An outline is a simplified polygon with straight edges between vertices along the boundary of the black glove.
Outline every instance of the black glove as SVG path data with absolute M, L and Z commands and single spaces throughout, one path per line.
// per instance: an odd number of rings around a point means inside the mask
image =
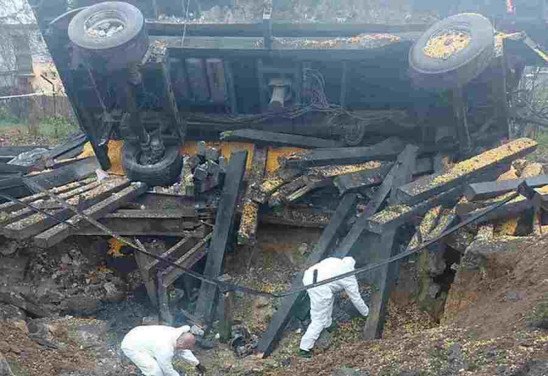
M 197 371 L 201 374 L 205 374 L 206 370 L 206 369 L 202 364 L 198 364 L 196 367 Z

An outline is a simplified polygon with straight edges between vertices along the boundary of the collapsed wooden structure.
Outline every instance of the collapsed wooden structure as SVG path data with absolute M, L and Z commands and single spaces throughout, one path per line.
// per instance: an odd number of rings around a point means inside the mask
M 507 196 L 525 180 L 535 193 L 534 201 L 520 196 L 481 219 L 480 223 L 519 216 L 532 208 L 539 212 L 539 221 L 546 221 L 545 206 L 548 196 L 546 175 L 510 180 L 496 180 L 499 175 L 509 169 L 512 162 L 533 151 L 537 143 L 528 139 L 514 140 L 454 164 L 436 162 L 436 155 L 398 139 L 390 138 L 370 147 L 313 149 L 280 159 L 282 168 L 266 173 L 267 148 L 256 145 L 250 158 L 246 151 L 232 153 L 227 166 L 220 171 L 224 185 L 214 190 L 221 195 L 210 206 L 199 202 L 200 193 L 193 190 L 191 195 L 185 188 L 170 194 L 115 175 L 100 181 L 90 172 L 88 177 L 24 197 L 16 202 L 0 203 L 1 235 L 8 239 L 20 240 L 29 239 L 39 248 L 48 248 L 71 236 L 106 235 L 83 218 L 87 216 L 98 220 L 115 234 L 127 236 L 170 236 L 178 239 L 173 246 L 155 254 L 190 270 L 201 260 L 206 259 L 204 275 L 214 280 L 222 274 L 224 254 L 234 242 L 251 248 L 255 244 L 258 222 L 324 227 L 322 235 L 304 265 L 309 266 L 328 256 L 342 257 L 352 254 L 360 264 L 377 262 L 419 245 L 422 241 L 441 233 L 456 221 L 466 219 Z M 158 308 L 163 322 L 173 322 L 168 292 L 172 284 L 184 274 L 184 270 L 135 251 L 136 260 L 151 301 Z M 367 339 L 381 336 L 389 294 L 398 275 L 398 262 L 377 269 L 366 276 L 364 281 L 376 287 L 369 302 L 371 312 L 364 331 Z M 259 342 L 257 351 L 265 357 L 272 353 L 303 293 L 284 298 Z M 199 322 L 210 322 L 215 316 L 215 304 L 219 291 L 215 285 L 202 283 L 195 313 L 184 312 Z M 403 245 L 398 234 L 409 227 L 417 229 L 415 235 Z M 50 198 L 50 193 L 64 200 L 84 214 L 78 215 Z M 210 158 L 219 160 L 219 153 L 202 145 L 198 152 Z M 188 156 L 183 171 L 194 163 L 194 183 L 201 183 L 196 174 L 197 164 Z M 314 206 L 326 208 L 319 219 L 311 215 Z M 291 284 L 293 288 L 301 286 L 302 275 L 297 274 Z M 338 196 L 336 208 L 329 209 L 326 200 L 332 202 Z M 163 200 L 170 201 L 167 209 L 156 205 Z M 334 156 L 329 165 L 322 154 Z M 245 174 L 247 158 L 250 166 Z M 306 201 L 313 196 L 317 202 Z

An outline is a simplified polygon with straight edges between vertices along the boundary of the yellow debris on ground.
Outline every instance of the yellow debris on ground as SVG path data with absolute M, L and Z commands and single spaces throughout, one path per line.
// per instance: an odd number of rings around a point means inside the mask
M 110 238 L 108 242 L 109 246 L 109 250 L 107 252 L 108 255 L 112 257 L 122 257 L 125 255 L 120 252 L 124 245 L 125 244 L 114 238 Z

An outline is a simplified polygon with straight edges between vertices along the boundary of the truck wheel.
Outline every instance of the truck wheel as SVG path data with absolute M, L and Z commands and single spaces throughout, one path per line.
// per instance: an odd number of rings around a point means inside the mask
M 122 155 L 122 164 L 127 177 L 132 181 L 138 181 L 143 182 L 151 186 L 164 186 L 173 184 L 178 179 L 182 169 L 183 159 L 179 152 L 179 146 L 166 146 L 163 158 L 157 163 L 148 165 L 144 165 L 139 162 L 141 151 L 139 146 L 125 142 L 123 146 Z
M 411 70 L 411 77 L 416 86 L 432 89 L 444 89 L 453 88 L 464 85 L 480 74 L 489 64 L 494 54 L 494 28 L 488 19 L 479 14 L 469 13 L 464 13 L 449 17 L 437 22 L 424 33 L 420 37 L 411 49 L 409 55 L 409 63 Z
M 365 137 L 366 129 L 365 124 L 361 121 L 350 119 L 348 123 L 343 125 L 343 133 L 341 136 L 341 141 L 347 146 L 357 146 L 361 145 Z
M 145 20 L 140 10 L 133 5 L 123 2 L 102 2 L 86 8 L 79 12 L 71 21 L 68 28 L 68 34 L 71 41 L 87 58 L 99 57 L 98 64 L 106 65 L 107 69 L 114 70 L 124 68 L 131 63 L 140 63 L 148 48 L 149 42 L 145 26 Z

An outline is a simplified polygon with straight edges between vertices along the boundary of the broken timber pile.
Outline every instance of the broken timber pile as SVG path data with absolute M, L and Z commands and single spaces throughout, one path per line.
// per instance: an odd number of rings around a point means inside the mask
M 333 181 L 341 193 L 356 189 L 359 193 L 365 188 L 378 185 L 377 189 L 369 192 L 365 207 L 354 220 L 352 226 L 334 237 L 340 240 L 327 246 L 324 239 L 329 233 L 333 242 L 333 228 L 341 218 L 341 211 L 355 215 L 356 211 L 343 204 L 349 200 L 348 194 L 344 196 L 314 251 L 306 262 L 305 268 L 329 255 L 337 257 L 352 255 L 362 264 L 375 263 L 396 255 L 400 249 L 413 249 L 423 242 L 438 236 L 456 223 L 490 204 L 504 199 L 507 192 L 515 190 L 524 179 L 518 181 L 481 183 L 483 181 L 496 178 L 509 167 L 511 162 L 533 151 L 537 143 L 528 139 L 518 139 L 449 167 L 444 163 L 437 163 L 437 173 L 410 181 L 417 168 L 419 148 L 412 146 L 405 147 L 394 162 L 377 161 L 377 165 L 370 165 L 369 169 L 336 176 Z M 392 262 L 367 273 L 365 280 L 375 286 L 369 305 L 370 313 L 364 329 L 365 338 L 376 338 L 381 335 L 389 296 L 399 272 L 399 262 Z M 296 177 L 284 180 L 280 175 L 268 178 L 263 181 L 261 202 L 287 202 L 288 191 L 299 192 L 321 171 L 321 167 L 308 167 L 316 162 L 323 149 L 309 152 L 301 159 L 286 159 L 286 166 L 303 171 Z M 266 357 L 272 352 L 291 316 L 293 307 L 299 296 L 285 297 L 274 316 L 268 328 L 261 338 L 258 347 L 259 354 Z M 518 215 L 533 206 L 532 202 L 520 196 L 480 220 L 480 222 L 499 220 Z M 548 200 L 548 193 L 544 175 L 526 179 L 535 190 L 537 200 Z M 475 206 L 464 213 L 461 209 L 466 201 L 459 200 L 464 193 L 473 190 L 480 197 L 495 197 L 487 202 L 478 202 L 477 197 L 471 197 Z M 416 225 L 415 233 L 404 247 L 396 243 L 399 231 L 412 224 Z M 438 243 L 428 247 L 433 252 L 444 252 L 444 244 Z M 292 289 L 301 286 L 302 275 L 298 273 L 292 284 Z M 314 162 L 307 162 L 312 155 Z M 389 203 L 383 210 L 379 211 L 385 204 Z

